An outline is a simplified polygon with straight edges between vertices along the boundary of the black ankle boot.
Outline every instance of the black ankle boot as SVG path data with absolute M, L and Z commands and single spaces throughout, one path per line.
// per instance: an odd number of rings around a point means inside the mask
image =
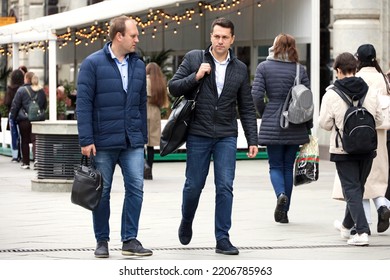
M 378 213 L 378 217 L 377 232 L 380 233 L 381 233 L 387 230 L 389 227 L 390 210 L 385 206 L 381 206 L 377 211 Z
M 144 179 L 147 180 L 153 180 L 152 172 L 152 168 L 145 162 L 144 169 Z

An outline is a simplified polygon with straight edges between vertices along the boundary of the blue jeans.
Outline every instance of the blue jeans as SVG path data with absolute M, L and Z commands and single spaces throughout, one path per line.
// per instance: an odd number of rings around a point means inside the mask
M 189 135 L 186 144 L 187 153 L 186 174 L 186 179 L 183 191 L 182 216 L 183 220 L 187 222 L 192 222 L 198 205 L 201 193 L 204 187 L 209 170 L 211 158 L 214 163 L 214 172 L 216 192 L 215 207 L 215 237 L 217 241 L 229 237 L 228 233 L 231 227 L 231 218 L 233 198 L 233 182 L 235 174 L 236 163 L 237 137 L 211 138 Z
M 19 130 L 16 121 L 10 118 L 9 119 L 9 124 L 11 136 L 11 142 L 12 158 L 14 159 L 18 159 L 20 158 L 19 151 L 20 150 L 19 145 L 20 141 L 19 134 Z
M 293 185 L 293 172 L 294 164 L 299 145 L 267 145 L 267 151 L 270 169 L 269 169 L 271 181 L 277 198 L 282 192 L 289 198 L 284 210 L 285 211 L 289 210 L 292 193 Z
M 103 190 L 101 200 L 97 208 L 93 212 L 93 222 L 96 241 L 110 241 L 110 235 L 109 220 L 110 214 L 110 195 L 114 171 L 117 162 L 121 168 L 124 182 L 125 192 L 122 212 L 121 229 L 121 238 L 122 242 L 132 239 L 137 237 L 139 220 L 143 199 L 143 179 L 144 157 L 143 147 L 134 149 L 130 148 L 126 149 L 109 149 L 97 150 L 95 160 L 96 168 L 102 173 L 103 181 Z

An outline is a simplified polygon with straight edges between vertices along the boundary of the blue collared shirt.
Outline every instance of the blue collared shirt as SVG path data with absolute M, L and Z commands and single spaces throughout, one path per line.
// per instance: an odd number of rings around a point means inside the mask
M 121 75 L 123 88 L 127 93 L 128 83 L 128 65 L 129 55 L 126 55 L 124 60 L 121 62 L 117 59 L 113 52 L 112 53 L 111 45 L 109 45 L 108 48 L 110 52 L 112 59 L 115 61 Z

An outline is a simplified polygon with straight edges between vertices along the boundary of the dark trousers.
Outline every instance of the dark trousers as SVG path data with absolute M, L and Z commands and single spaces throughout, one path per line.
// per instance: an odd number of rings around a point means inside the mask
M 366 233 L 370 232 L 368 223 L 367 222 L 363 206 L 363 202 L 364 186 L 371 169 L 373 158 L 367 158 L 369 159 L 358 160 L 336 161 L 336 167 L 340 180 L 344 197 L 346 201 L 346 207 L 345 216 L 343 222 L 343 226 L 348 229 L 352 228 L 355 225 L 358 234 Z
M 146 151 L 146 153 L 145 158 L 147 163 L 150 168 L 152 168 L 154 160 L 155 151 L 153 146 L 147 146 Z
M 30 164 L 30 148 L 29 144 L 32 143 L 33 145 L 33 156 L 35 159 L 35 136 L 31 131 L 32 127 L 30 121 L 26 120 L 21 120 L 23 121 L 18 121 L 21 139 L 21 144 L 22 160 L 23 164 L 28 165 Z
M 389 174 L 388 185 L 387 190 L 385 196 L 389 201 L 390 199 L 390 130 L 388 130 L 387 133 L 387 149 L 388 153 L 389 169 Z

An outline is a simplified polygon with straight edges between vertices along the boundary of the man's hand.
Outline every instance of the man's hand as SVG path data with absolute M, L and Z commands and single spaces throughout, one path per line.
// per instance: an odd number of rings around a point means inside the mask
M 89 145 L 84 147 L 81 147 L 81 151 L 82 155 L 84 155 L 88 157 L 90 157 L 91 153 L 95 156 L 96 156 L 96 149 L 94 144 Z
M 248 152 L 247 155 L 249 158 L 253 158 L 256 157 L 256 156 L 258 152 L 258 147 L 256 146 L 249 146 Z
M 202 63 L 199 68 L 196 74 L 196 80 L 198 81 L 204 77 L 206 73 L 207 74 L 210 74 L 211 70 L 211 67 L 209 63 Z

